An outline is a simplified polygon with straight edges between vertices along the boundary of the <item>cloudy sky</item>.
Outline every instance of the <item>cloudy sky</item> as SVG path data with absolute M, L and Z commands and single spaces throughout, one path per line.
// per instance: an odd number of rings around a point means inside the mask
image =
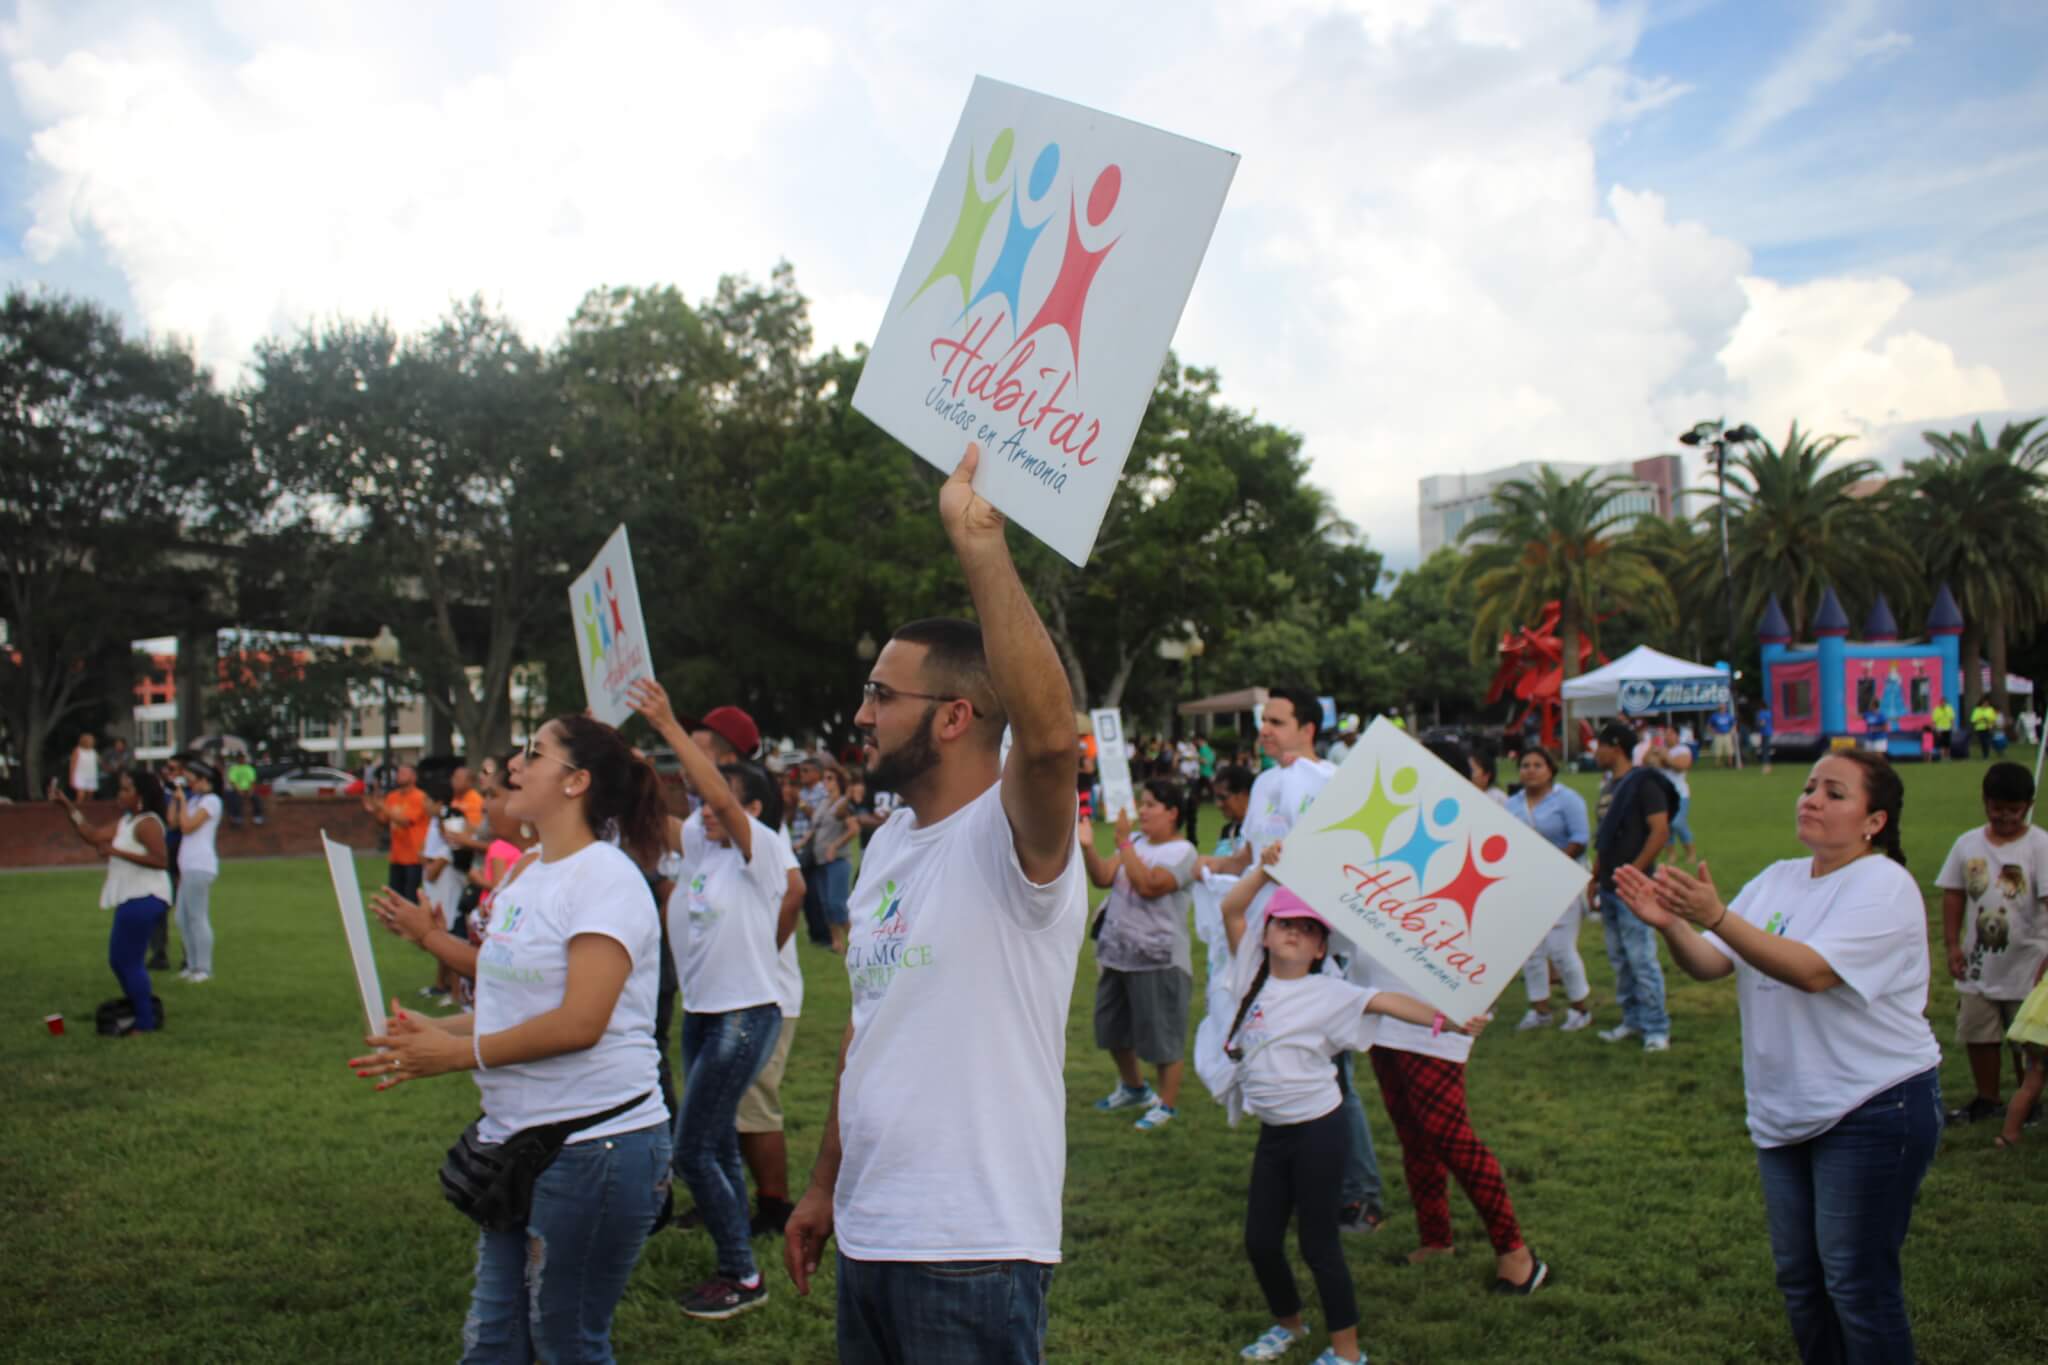
M 964 8 L 956 3 L 500 3 L 20 0 L 0 33 L 0 274 L 101 299 L 153 333 L 184 336 L 229 380 L 261 337 L 342 313 L 424 325 L 456 298 L 480 291 L 545 342 L 592 286 L 668 282 L 703 296 L 721 275 L 794 263 L 823 345 L 871 338 L 973 76 L 987 74 L 1225 146 L 1244 158 L 1175 344 L 1184 360 L 1221 368 L 1227 399 L 1304 433 L 1318 478 L 1396 566 L 1414 558 L 1417 478 L 1538 458 L 1608 461 L 1673 449 L 1672 435 L 1705 416 L 1860 435 L 1871 454 L 1909 450 L 1920 425 L 2048 407 L 2048 71 L 2048 9 L 2036 0 L 1594 3 L 1583 0 L 1237 0 Z

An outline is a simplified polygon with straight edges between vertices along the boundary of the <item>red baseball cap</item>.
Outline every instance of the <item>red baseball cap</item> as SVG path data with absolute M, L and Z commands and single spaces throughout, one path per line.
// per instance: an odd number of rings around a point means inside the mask
M 1266 910 L 1266 919 L 1308 918 L 1316 921 L 1328 931 L 1334 932 L 1334 927 L 1326 917 L 1285 886 L 1278 886 L 1268 903 Z
M 731 745 L 742 758 L 753 758 L 759 747 L 761 738 L 758 726 L 749 714 L 736 706 L 726 705 L 715 708 L 700 718 L 686 717 L 678 718 L 686 732 L 707 729 L 718 735 Z

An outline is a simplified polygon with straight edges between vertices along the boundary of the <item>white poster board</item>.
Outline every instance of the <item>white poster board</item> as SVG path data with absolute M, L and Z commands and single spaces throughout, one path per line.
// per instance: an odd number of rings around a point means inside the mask
M 586 695 L 593 717 L 606 724 L 618 727 L 632 712 L 627 691 L 633 680 L 654 678 L 626 526 L 619 525 L 592 562 L 569 587 L 569 602 Z
M 1118 708 L 1105 708 L 1090 711 L 1091 723 L 1097 746 L 1097 773 L 1102 792 L 1102 808 L 1097 814 L 1098 820 L 1113 821 L 1119 814 L 1128 811 L 1135 822 L 1136 804 L 1128 752 Z
M 354 852 L 350 847 L 332 840 L 323 829 L 321 836 L 331 881 L 348 945 L 365 1017 L 367 1033 L 384 1033 L 388 1015 L 388 1008 L 381 993 L 377 970 L 371 947 L 364 904 L 358 880 Z
M 1373 723 L 1287 837 L 1274 875 L 1328 918 L 1339 933 L 1401 979 L 1411 992 L 1457 1021 L 1483 1013 L 1517 974 L 1537 944 L 1588 882 L 1588 871 L 1512 816 L 1382 716 Z
M 1076 565 L 1085 565 L 1151 395 L 1237 165 L 1236 154 L 986 78 L 976 78 L 853 398 L 852 405 L 931 464 L 950 474 L 970 440 L 983 449 L 974 487 L 995 506 Z

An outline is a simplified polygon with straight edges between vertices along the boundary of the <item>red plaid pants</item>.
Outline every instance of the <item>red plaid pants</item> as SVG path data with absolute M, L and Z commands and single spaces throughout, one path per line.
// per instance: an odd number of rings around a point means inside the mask
M 1448 1247 L 1453 1242 L 1446 1175 L 1454 1175 L 1484 1221 L 1494 1250 L 1502 1255 L 1524 1245 L 1499 1162 L 1473 1131 L 1468 1113 L 1462 1064 L 1434 1057 L 1377 1047 L 1368 1053 L 1387 1109 L 1401 1142 L 1406 1183 L 1418 1219 L 1421 1246 Z

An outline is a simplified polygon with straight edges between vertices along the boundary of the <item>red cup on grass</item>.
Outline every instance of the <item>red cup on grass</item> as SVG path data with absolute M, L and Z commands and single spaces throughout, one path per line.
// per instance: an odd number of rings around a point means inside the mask
M 44 1016 L 44 1022 L 50 1034 L 54 1036 L 61 1036 L 65 1033 L 64 1016 L 60 1013 L 55 1013 Z

